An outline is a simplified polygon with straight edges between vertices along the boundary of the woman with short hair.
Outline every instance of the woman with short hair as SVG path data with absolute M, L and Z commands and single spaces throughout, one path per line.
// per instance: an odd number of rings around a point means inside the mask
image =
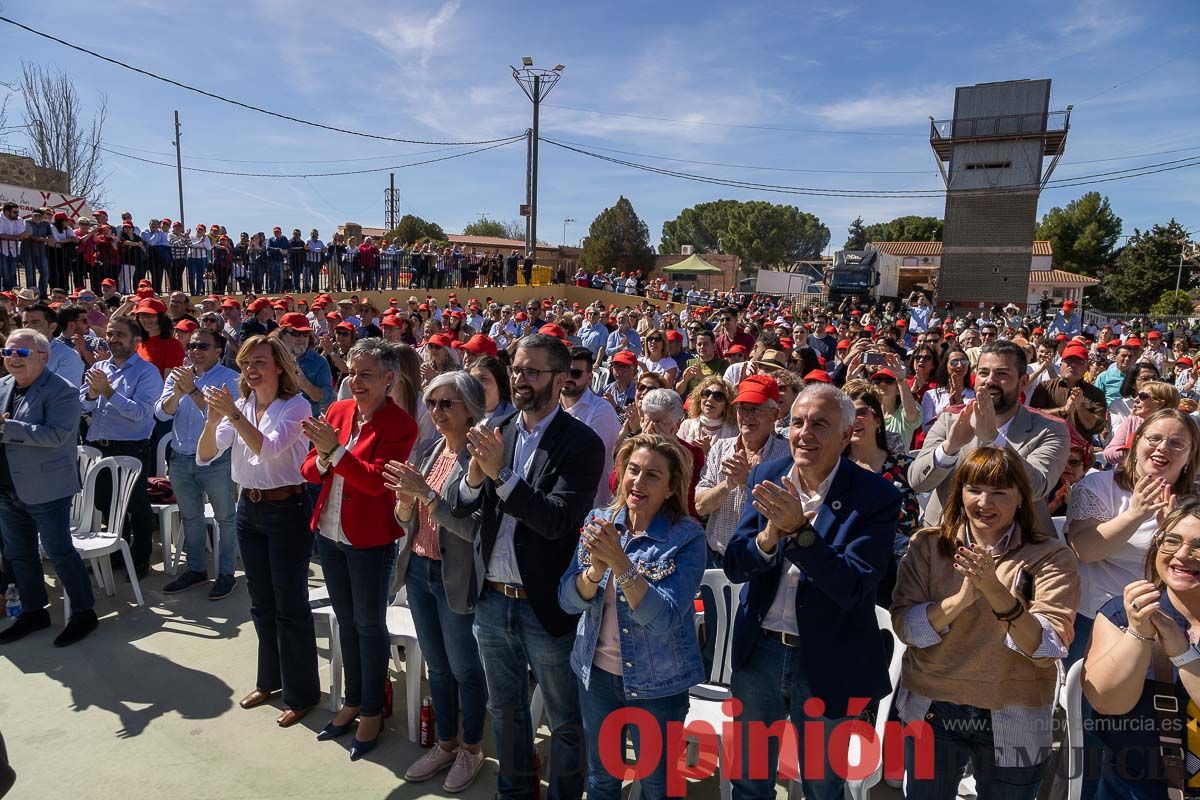
M 1163 408 L 1177 409 L 1181 395 L 1176 387 L 1164 381 L 1151 380 L 1142 382 L 1129 403 L 1131 413 L 1114 429 L 1111 441 L 1103 450 L 1104 458 L 1107 463 L 1115 465 L 1122 462 L 1131 445 L 1137 430 L 1146 418 Z
M 738 431 L 732 399 L 736 392 L 721 376 L 711 375 L 699 381 L 689 396 L 687 406 L 689 418 L 681 424 L 678 435 L 686 441 L 694 443 L 707 452 L 714 440 L 738 435 Z
M 1065 656 L 1080 591 L 1075 558 L 1066 546 L 1036 528 L 1035 501 L 1023 463 L 1013 449 L 987 446 L 978 448 L 959 463 L 940 527 L 917 530 L 899 567 L 891 615 L 896 636 L 907 645 L 896 699 L 898 713 L 905 723 L 924 721 L 933 729 L 933 777 L 917 778 L 916 747 L 905 746 L 906 797 L 912 800 L 953 800 L 965 766 L 972 763 L 980 797 L 1036 798 L 1050 750 L 1058 659 Z
M 345 681 L 344 704 L 316 738 L 323 740 L 341 737 L 358 719 L 358 729 L 350 749 L 350 760 L 358 760 L 373 749 L 381 732 L 384 691 L 388 673 L 390 639 L 386 624 L 386 608 L 398 541 L 405 533 L 392 515 L 392 498 L 385 484 L 384 465 L 408 458 L 418 435 L 415 421 L 387 395 L 399 366 L 395 350 L 377 337 L 358 340 L 347 353 L 348 383 L 354 399 L 335 401 L 321 419 L 310 417 L 301 424 L 305 435 L 314 445 L 300 471 L 308 482 L 322 485 L 310 522 L 316 533 L 323 575 L 338 624 Z
M 424 781 L 449 767 L 443 790 L 460 792 L 472 783 L 484 761 L 481 747 L 488 694 L 481 660 L 473 632 L 477 579 L 474 551 L 477 523 L 471 518 L 452 515 L 449 494 L 463 476 L 470 458 L 466 444 L 467 431 L 484 418 L 485 393 L 478 380 L 462 370 L 435 376 L 425 390 L 423 400 L 440 435 L 417 450 L 409 464 L 399 460 L 387 464 L 389 486 L 395 494 L 394 515 L 409 536 L 410 547 L 399 558 L 398 568 L 401 584 L 407 587 L 407 598 L 428 672 L 435 722 L 436 745 L 406 769 L 406 781 Z

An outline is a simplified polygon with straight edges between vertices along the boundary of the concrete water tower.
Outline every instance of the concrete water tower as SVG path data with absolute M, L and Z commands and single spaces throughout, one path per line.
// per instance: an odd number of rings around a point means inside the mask
M 1071 105 L 1062 111 L 1049 111 L 1051 83 L 1049 79 L 995 82 L 956 88 L 953 120 L 931 120 L 930 142 L 947 187 L 941 263 L 938 276 L 938 303 L 949 301 L 963 307 L 1012 302 L 1024 308 L 1027 299 L 1039 194 L 1065 151 Z

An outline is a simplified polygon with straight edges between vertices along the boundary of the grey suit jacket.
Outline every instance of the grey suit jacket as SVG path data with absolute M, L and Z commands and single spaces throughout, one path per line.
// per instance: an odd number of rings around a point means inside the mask
M 1069 435 L 1064 421 L 1034 412 L 1022 405 L 1011 421 L 1006 436 L 1008 447 L 1016 452 L 1025 466 L 1036 502 L 1036 511 L 1040 530 L 1051 535 L 1055 530 L 1044 499 L 1062 476 L 1069 454 Z M 948 436 L 950 427 L 957 417 L 957 410 L 944 412 L 935 420 L 926 437 L 921 451 L 908 468 L 909 483 L 916 492 L 933 492 L 923 514 L 923 525 L 934 526 L 940 523 L 942 512 L 953 481 L 955 468 L 938 468 L 934 458 L 935 450 Z M 976 439 L 966 445 L 959 454 L 959 462 L 981 443 Z
M 18 499 L 25 504 L 39 504 L 71 496 L 80 491 L 77 448 L 81 413 L 78 390 L 65 379 L 46 369 L 11 410 L 11 418 L 4 423 L 0 441 L 3 446 Z M 15 386 L 15 380 L 10 374 L 0 378 L 0 412 L 8 408 Z
M 479 524 L 477 516 L 455 517 L 447 500 L 450 489 L 458 484 L 469 461 L 469 454 L 464 450 L 444 481 L 440 497 L 432 509 L 433 520 L 438 523 L 438 536 L 442 565 L 442 578 L 449 606 L 455 613 L 466 614 L 473 613 L 482 585 L 485 569 L 482 554 L 482 541 L 475 535 Z M 428 476 L 444 445 L 444 437 L 420 444 L 410 458 L 410 463 L 416 465 L 423 475 Z M 412 520 L 404 525 L 407 541 L 404 549 L 397 557 L 395 589 L 403 586 L 411 555 L 412 538 L 416 533 L 419 515 L 414 514 Z

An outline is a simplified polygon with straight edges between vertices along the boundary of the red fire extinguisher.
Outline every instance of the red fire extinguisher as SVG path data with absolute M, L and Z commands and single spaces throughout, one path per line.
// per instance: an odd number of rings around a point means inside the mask
M 435 742 L 434 725 L 435 719 L 430 697 L 426 697 L 422 703 L 419 726 L 419 737 L 418 742 L 420 747 L 425 748 L 429 748 L 433 746 Z

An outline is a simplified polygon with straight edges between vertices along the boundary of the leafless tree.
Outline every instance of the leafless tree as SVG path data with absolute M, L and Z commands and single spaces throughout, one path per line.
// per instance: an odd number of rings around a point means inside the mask
M 103 130 L 107 115 L 107 100 L 103 93 L 96 98 L 94 113 L 89 121 L 72 80 L 66 73 L 23 62 L 21 77 L 17 88 L 22 97 L 30 154 L 39 165 L 67 173 L 70 194 L 86 198 L 95 208 L 103 204 L 105 179 L 101 147 Z
M 525 236 L 525 221 L 520 219 L 511 219 L 503 224 L 506 234 L 506 238 L 517 240 L 524 240 Z

